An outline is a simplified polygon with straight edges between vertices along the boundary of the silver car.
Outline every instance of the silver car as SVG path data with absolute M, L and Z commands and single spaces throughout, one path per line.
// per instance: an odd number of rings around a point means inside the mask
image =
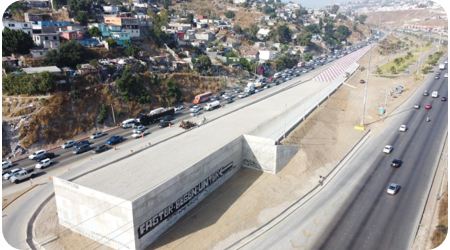
M 64 143 L 64 144 L 60 147 L 64 149 L 69 148 L 74 146 L 77 142 L 73 140 L 69 141 L 68 141 Z

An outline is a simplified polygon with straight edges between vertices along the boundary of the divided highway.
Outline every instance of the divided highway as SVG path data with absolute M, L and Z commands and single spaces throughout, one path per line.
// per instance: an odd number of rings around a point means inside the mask
M 323 249 L 410 249 L 417 231 L 448 129 L 448 105 L 446 101 L 441 101 L 441 96 L 448 96 L 448 79 L 443 77 L 435 81 L 433 72 L 426 79 L 424 83 L 413 96 L 391 114 L 384 122 L 388 122 L 385 131 L 366 142 L 334 178 L 327 180 L 324 189 L 308 201 L 297 210 L 264 234 L 245 245 L 242 249 L 286 249 L 290 248 Z M 393 182 L 399 184 L 401 188 L 395 196 L 387 194 L 388 185 Z M 423 96 L 424 90 L 439 91 L 439 97 Z M 389 165 L 396 158 L 402 160 L 402 165 L 398 168 L 394 168 Z M 395 148 L 389 155 L 382 152 L 384 145 L 391 145 Z M 403 123 L 409 127 L 406 132 L 400 132 L 399 128 Z M 413 107 L 417 102 L 422 106 L 418 110 Z M 432 104 L 432 109 L 425 109 L 425 104 Z M 427 122 L 425 117 L 430 117 L 431 121 Z

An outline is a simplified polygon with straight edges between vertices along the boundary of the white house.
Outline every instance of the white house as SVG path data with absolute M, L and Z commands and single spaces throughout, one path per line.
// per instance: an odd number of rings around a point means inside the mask
M 57 49 L 60 44 L 59 33 L 41 33 L 39 34 L 32 34 L 32 37 L 35 44 L 44 48 L 53 49 Z
M 8 28 L 12 30 L 21 30 L 25 33 L 30 35 L 33 33 L 32 30 L 32 23 L 30 22 L 23 22 L 11 20 L 6 20 L 4 21 L 3 22 L 3 26 L 4 28 Z
M 269 50 L 260 50 L 259 53 L 259 59 L 265 61 L 270 60 L 274 60 L 276 57 L 276 52 Z

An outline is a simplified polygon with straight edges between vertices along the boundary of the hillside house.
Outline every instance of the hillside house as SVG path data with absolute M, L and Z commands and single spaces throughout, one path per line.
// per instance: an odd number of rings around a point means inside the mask
M 128 33 L 130 38 L 135 37 L 140 37 L 140 22 L 141 21 L 136 18 L 132 17 L 105 17 L 105 23 L 109 25 L 121 26 L 121 32 L 126 33 Z
M 8 28 L 11 30 L 20 30 L 29 35 L 31 35 L 33 32 L 32 27 L 32 23 L 30 22 L 23 22 L 11 20 L 4 20 L 3 23 L 3 30 L 4 28 Z
M 57 33 L 42 33 L 38 34 L 32 34 L 32 36 L 34 43 L 38 46 L 43 47 L 41 48 L 56 49 L 60 45 L 60 41 L 59 34 Z

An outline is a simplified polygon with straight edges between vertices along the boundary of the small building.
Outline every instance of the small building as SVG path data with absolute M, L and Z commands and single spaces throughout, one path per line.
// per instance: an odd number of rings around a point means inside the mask
M 115 5 L 110 5 L 112 6 L 103 6 L 103 9 L 106 14 L 115 14 L 119 13 L 119 7 Z
M 185 33 L 186 31 L 191 29 L 192 28 L 191 24 L 188 24 L 171 22 L 170 23 L 163 25 L 161 28 L 164 32 L 169 33 L 181 32 Z
M 31 54 L 33 58 L 42 58 L 46 56 L 49 51 L 49 49 L 30 49 L 30 54 Z
M 47 9 L 51 8 L 52 5 L 50 0 L 25 0 L 26 6 L 29 8 L 43 8 Z
M 14 58 L 16 57 L 9 56 L 5 56 L 7 57 L 2 57 L 2 63 L 9 66 L 10 67 L 17 67 L 18 65 L 18 59 Z
M 252 50 L 250 51 L 249 51 L 247 55 L 245 57 L 246 59 L 254 62 L 259 60 L 259 51 L 257 50 Z
M 21 70 L 25 73 L 30 75 L 34 74 L 38 74 L 47 71 L 53 74 L 58 74 L 59 76 L 62 72 L 61 69 L 55 66 L 47 66 L 45 67 L 36 67 L 22 68 Z
M 94 73 L 97 71 L 97 68 L 89 64 L 81 64 L 80 67 L 79 71 L 81 75 L 84 75 Z
M 130 37 L 140 37 L 140 22 L 141 21 L 136 18 L 132 17 L 105 17 L 105 23 L 108 24 L 119 26 L 121 27 L 121 31 L 125 33 L 128 33 Z
M 84 33 L 82 31 L 78 30 L 73 30 L 75 31 L 65 31 L 61 32 L 61 36 L 60 34 L 62 40 L 83 40 L 84 38 Z
M 3 23 L 3 29 L 6 28 L 10 29 L 11 30 L 20 30 L 29 35 L 31 35 L 33 32 L 32 23 L 30 22 L 23 22 L 11 20 L 4 20 Z
M 58 48 L 58 47 L 60 44 L 59 34 L 57 33 L 42 33 L 40 34 L 33 34 L 32 37 L 35 44 L 44 48 L 54 49 Z
M 39 21 L 43 21 L 43 14 L 24 13 L 24 16 L 25 22 L 31 22 L 33 24 L 38 24 Z
M 215 36 L 213 33 L 209 32 L 202 32 L 200 33 L 196 33 L 195 35 L 195 39 L 199 40 L 203 40 L 207 42 L 208 43 L 214 40 L 214 36 Z
M 276 53 L 274 51 L 268 50 L 262 50 L 260 51 L 259 52 L 259 59 L 262 60 L 266 61 L 269 60 L 274 60 L 276 57 Z

